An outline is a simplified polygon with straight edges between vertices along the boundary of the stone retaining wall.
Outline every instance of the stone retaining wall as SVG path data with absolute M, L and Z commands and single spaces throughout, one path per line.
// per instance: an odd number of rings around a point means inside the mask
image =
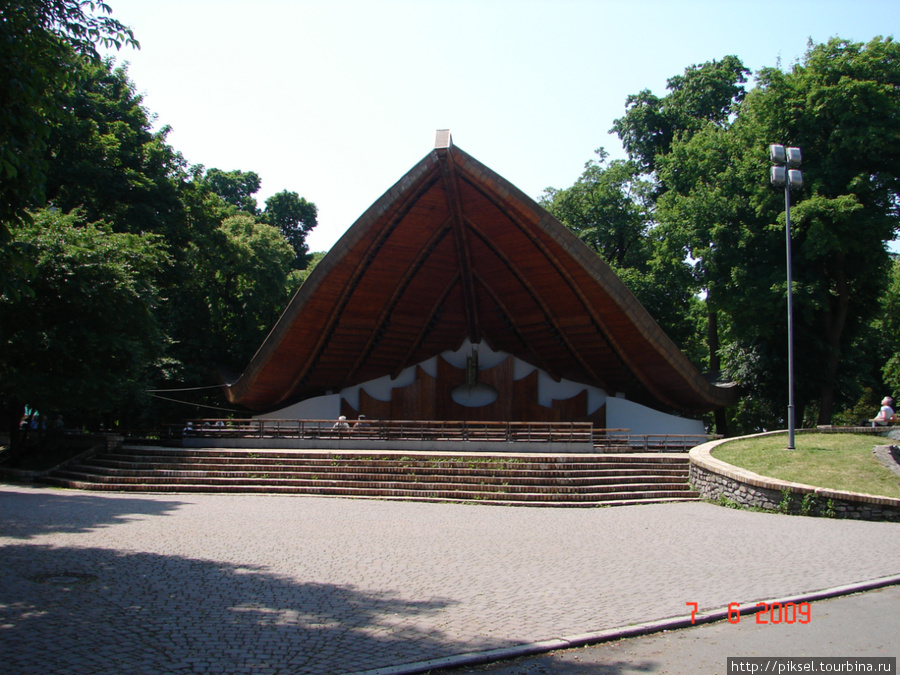
M 775 511 L 792 514 L 866 520 L 900 522 L 900 499 L 891 498 L 816 487 L 762 476 L 714 458 L 711 451 L 727 440 L 717 440 L 693 448 L 690 452 L 690 483 L 705 499 L 730 502 L 744 507 Z

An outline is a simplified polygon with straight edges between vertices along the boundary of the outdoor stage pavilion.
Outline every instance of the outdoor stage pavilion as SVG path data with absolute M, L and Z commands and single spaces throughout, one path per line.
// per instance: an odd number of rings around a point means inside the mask
M 592 422 L 596 428 L 630 429 L 634 434 L 704 434 L 703 424 L 691 416 L 735 403 L 737 392 L 733 386 L 712 383 L 689 362 L 606 263 L 534 200 L 453 144 L 448 130 L 437 131 L 435 148 L 366 211 L 325 256 L 302 285 L 241 376 L 226 389 L 229 400 L 270 419 L 355 419 L 361 414 L 373 420 Z

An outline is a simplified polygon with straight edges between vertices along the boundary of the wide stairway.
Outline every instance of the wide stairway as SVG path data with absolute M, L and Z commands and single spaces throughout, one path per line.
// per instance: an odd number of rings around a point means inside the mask
M 157 492 L 283 494 L 434 501 L 461 501 L 488 504 L 543 506 L 609 506 L 699 499 L 687 482 L 689 462 L 687 454 L 533 455 L 444 453 L 265 451 L 214 449 L 173 449 L 158 447 L 125 446 L 55 471 L 39 480 L 57 486 L 89 490 Z

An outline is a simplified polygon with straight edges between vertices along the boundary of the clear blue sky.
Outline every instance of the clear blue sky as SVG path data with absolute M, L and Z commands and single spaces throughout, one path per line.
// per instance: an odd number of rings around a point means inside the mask
M 819 43 L 835 36 L 859 42 L 894 34 L 900 25 L 900 3 L 896 0 L 757 0 L 750 2 L 727 0 L 382 0 L 358 1 L 108 0 L 117 19 L 132 27 L 143 48 L 118 53 L 158 124 L 173 127 L 168 141 L 192 163 L 227 170 L 257 171 L 263 181 L 258 201 L 284 189 L 293 190 L 319 206 L 319 226 L 308 239 L 312 250 L 327 250 L 376 199 L 431 150 L 436 129 L 450 128 L 454 143 L 536 199 L 546 187 L 569 187 L 598 147 L 604 146 L 614 158 L 624 156 L 617 137 L 607 134 L 615 119 L 623 114 L 626 96 L 646 88 L 664 95 L 666 79 L 690 66 L 735 53 L 751 71 L 780 64 L 786 68 L 803 56 L 809 39 Z

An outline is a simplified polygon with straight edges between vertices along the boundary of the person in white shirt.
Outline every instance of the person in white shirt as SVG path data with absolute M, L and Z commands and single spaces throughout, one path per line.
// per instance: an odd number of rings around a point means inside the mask
M 885 397 L 881 402 L 881 408 L 875 418 L 871 420 L 873 426 L 885 426 L 895 421 L 895 414 L 892 407 L 893 403 L 893 399 L 890 397 Z

